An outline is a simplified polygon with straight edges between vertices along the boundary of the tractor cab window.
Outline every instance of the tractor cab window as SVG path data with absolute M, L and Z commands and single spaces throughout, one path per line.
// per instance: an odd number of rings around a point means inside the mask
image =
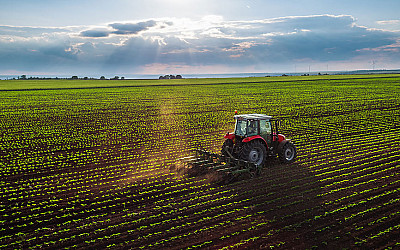
M 271 125 L 270 121 L 262 120 L 260 120 L 260 136 L 264 138 L 268 145 L 270 145 L 271 141 L 272 128 Z
M 246 134 L 246 121 L 242 120 L 237 120 L 236 123 L 235 134 L 239 136 L 245 136 Z
M 249 120 L 248 123 L 248 131 L 247 136 L 253 136 L 258 134 L 257 127 L 257 121 L 255 121 Z
M 263 134 L 270 134 L 272 133 L 272 129 L 271 124 L 269 121 L 264 120 L 260 120 L 260 133 Z

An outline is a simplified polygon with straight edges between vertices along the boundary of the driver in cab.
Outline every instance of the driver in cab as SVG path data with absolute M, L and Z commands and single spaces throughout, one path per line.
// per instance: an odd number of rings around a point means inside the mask
M 249 135 L 253 135 L 257 133 L 257 131 L 256 122 L 254 121 L 250 121 L 248 129 Z

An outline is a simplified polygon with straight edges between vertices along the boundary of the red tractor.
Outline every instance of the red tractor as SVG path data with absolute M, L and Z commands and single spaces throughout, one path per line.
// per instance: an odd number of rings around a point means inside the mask
M 221 154 L 214 153 L 203 150 L 196 150 L 196 155 L 180 159 L 184 164 L 186 170 L 192 175 L 197 175 L 206 173 L 211 170 L 226 174 L 232 179 L 243 173 L 247 173 L 253 176 L 260 174 L 261 170 L 265 164 L 268 157 L 274 157 L 278 156 L 279 160 L 283 163 L 290 163 L 294 161 L 297 153 L 296 148 L 292 142 L 283 135 L 278 133 L 278 128 L 279 120 L 263 114 L 245 114 L 243 115 L 235 115 L 235 130 L 232 134 L 228 132 L 225 136 L 225 141 L 222 147 Z
M 234 133 L 227 133 L 225 136 L 225 141 L 222 147 L 221 153 L 228 156 L 255 163 L 261 166 L 265 164 L 267 157 L 275 156 L 277 155 L 282 163 L 290 163 L 294 161 L 297 153 L 296 148 L 290 139 L 286 139 L 286 137 L 278 132 L 278 128 L 279 120 L 263 114 L 246 114 L 242 115 L 235 115 L 235 129 Z

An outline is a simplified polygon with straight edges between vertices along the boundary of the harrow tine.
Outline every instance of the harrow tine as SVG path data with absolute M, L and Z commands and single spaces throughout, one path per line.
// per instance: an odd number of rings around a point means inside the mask
M 208 169 L 213 170 L 217 167 L 224 166 L 222 165 L 221 165 L 215 162 L 211 162 L 213 163 L 209 163 L 202 165 L 206 168 L 210 168 Z
M 213 170 L 217 170 L 226 168 L 227 166 L 227 164 L 223 164 L 219 165 L 215 166 L 214 165 Z
M 228 168 L 224 168 L 216 170 L 218 172 L 232 172 L 232 174 L 234 170 L 235 171 L 239 169 L 236 167 L 226 167 Z
M 188 162 L 189 165 L 197 166 L 206 164 L 211 163 L 209 160 L 200 160 L 196 161 Z
M 232 172 L 233 175 L 237 175 L 246 173 L 250 173 L 250 170 L 248 169 L 238 169 L 240 170 L 236 170 Z

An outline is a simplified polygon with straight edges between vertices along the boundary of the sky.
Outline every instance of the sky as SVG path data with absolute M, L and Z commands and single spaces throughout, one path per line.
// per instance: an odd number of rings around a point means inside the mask
M 400 0 L 171 0 L 0 0 L 0 75 L 90 75 L 157 74 L 205 74 L 331 71 L 370 69 L 400 69 Z

